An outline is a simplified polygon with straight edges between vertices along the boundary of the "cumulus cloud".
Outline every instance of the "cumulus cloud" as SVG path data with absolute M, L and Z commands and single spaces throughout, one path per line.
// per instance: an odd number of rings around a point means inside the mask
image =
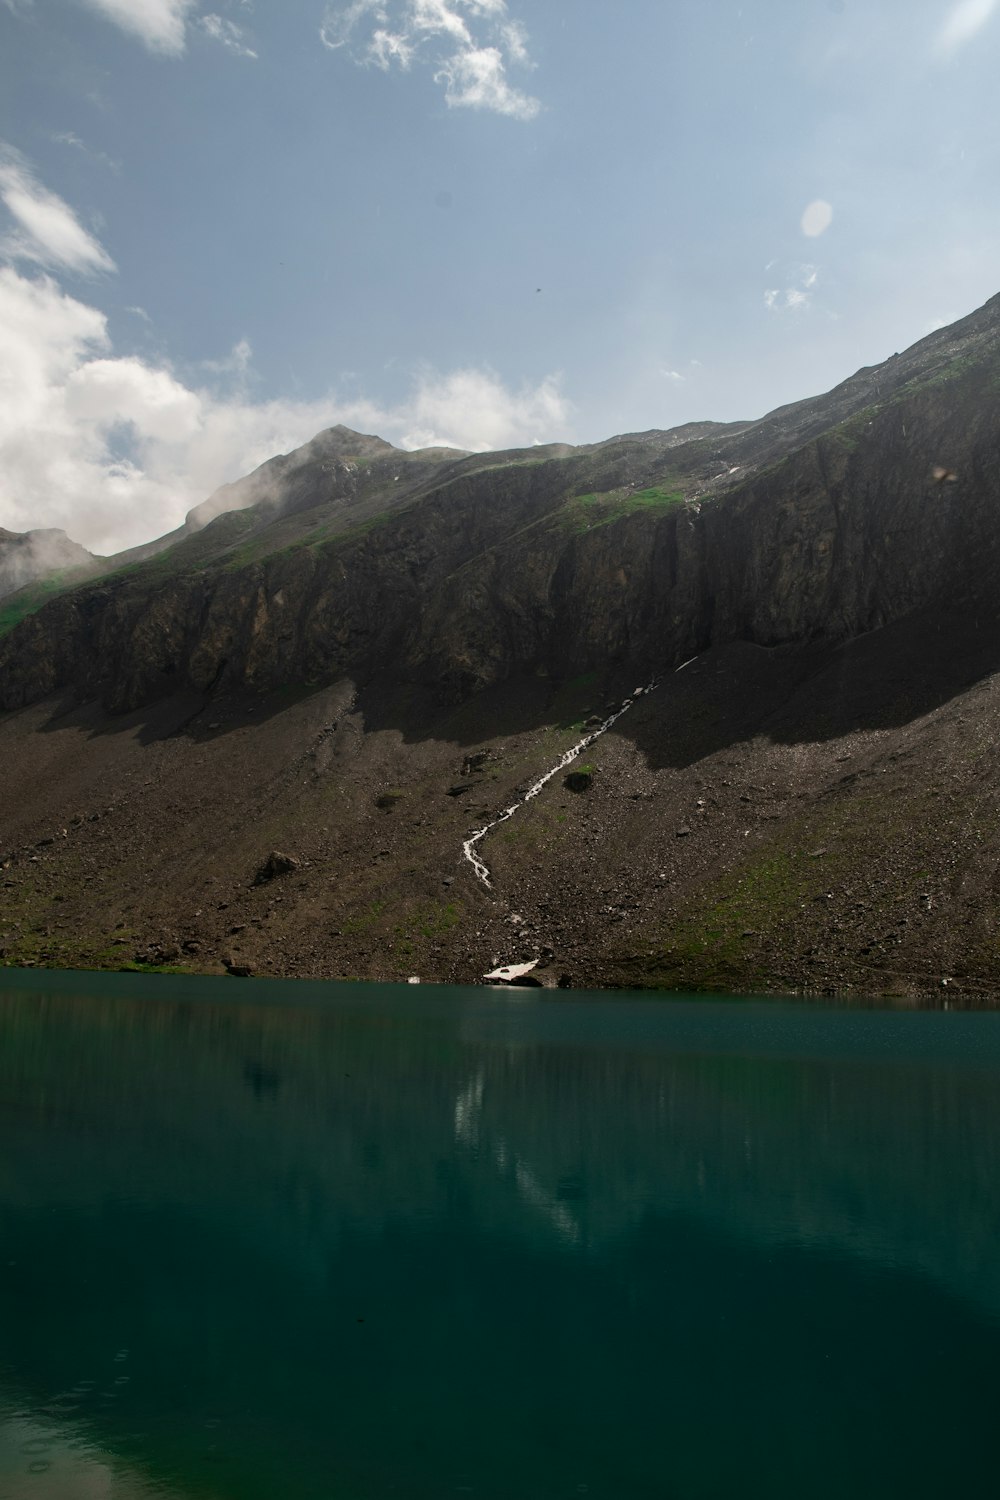
M 528 385 L 511 392 L 493 371 L 478 369 L 463 369 L 444 376 L 425 371 L 410 398 L 394 411 L 381 414 L 384 425 L 398 435 L 396 439 L 404 448 L 451 446 L 477 451 L 493 450 L 563 439 L 569 428 L 569 407 L 554 376 L 547 377 L 535 386 Z
M 961 0 L 956 4 L 952 5 L 936 40 L 936 49 L 939 54 L 950 55 L 974 38 L 991 18 L 997 7 L 997 0 Z
M 393 407 L 359 397 L 332 396 L 309 402 L 247 400 L 241 389 L 225 394 L 225 383 L 186 384 L 171 370 L 112 350 L 103 313 L 66 294 L 49 275 L 30 277 L 9 266 L 0 268 L 0 386 L 9 394 L 0 407 L 0 525 L 16 531 L 43 526 L 58 526 L 92 550 L 108 553 L 145 541 L 179 526 L 187 511 L 219 487 L 336 423 L 379 434 L 405 448 L 440 444 L 478 450 L 572 437 L 569 407 L 553 377 L 512 391 L 491 371 L 423 372 L 408 396 Z M 242 340 L 212 374 L 244 375 L 250 360 L 249 344 Z
M 152 51 L 170 55 L 180 55 L 184 50 L 186 20 L 197 0 L 82 0 L 88 7 L 140 40 Z
M 208 14 L 199 18 L 199 24 L 205 34 L 225 47 L 236 55 L 256 61 L 258 53 L 246 44 L 242 28 L 233 22 L 215 14 Z
M 521 120 L 531 119 L 540 111 L 539 101 L 511 84 L 507 68 L 531 66 L 524 28 L 508 14 L 506 0 L 352 0 L 347 4 L 329 8 L 320 32 L 322 43 L 330 50 L 346 49 L 356 61 L 389 71 L 394 66 L 407 71 L 416 61 L 432 65 L 434 80 L 443 86 L 448 106 L 483 109 Z
M 26 160 L 14 149 L 0 143 L 0 198 L 14 224 L 0 240 L 0 250 L 9 259 L 29 260 L 50 268 L 60 268 L 79 273 L 115 270 L 114 262 L 97 240 L 79 222 L 71 208 L 60 198 L 43 187 L 34 176 Z
M 0 331 L 0 525 L 15 531 L 58 526 L 92 550 L 111 553 L 170 531 L 220 484 L 242 476 L 274 454 L 299 446 L 324 428 L 339 423 L 378 434 L 405 448 L 443 445 L 478 451 L 570 438 L 571 412 L 554 376 L 513 390 L 493 371 L 470 368 L 444 374 L 425 368 L 405 398 L 390 406 L 358 396 L 330 396 L 307 402 L 250 400 L 252 348 L 241 338 L 225 357 L 201 364 L 204 380 L 186 383 L 170 367 L 113 350 L 104 313 L 67 294 L 48 271 L 114 270 L 110 256 L 81 226 L 70 208 L 38 183 L 23 158 L 8 148 L 0 157 L 0 194 L 16 226 L 0 244 Z M 30 273 L 16 263 L 26 260 L 47 269 Z M 146 310 L 134 305 L 126 310 L 148 323 Z

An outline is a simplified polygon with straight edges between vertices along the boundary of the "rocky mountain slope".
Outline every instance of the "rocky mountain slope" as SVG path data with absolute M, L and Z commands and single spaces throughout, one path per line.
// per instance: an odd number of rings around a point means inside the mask
M 337 428 L 217 495 L 168 547 L 49 599 L 10 595 L 0 648 L 3 898 L 0 938 L 9 962 L 164 964 L 275 973 L 474 979 L 496 963 L 539 957 L 541 972 L 574 983 L 825 989 L 982 994 L 1000 973 L 994 912 L 997 871 L 994 674 L 1000 638 L 995 601 L 999 438 L 1000 298 L 821 397 L 749 422 L 628 435 L 602 444 L 493 454 L 405 453 Z M 561 775 L 479 844 L 492 878 L 487 888 L 461 853 L 464 838 L 504 809 L 632 689 L 657 682 L 587 753 L 586 791 L 569 791 Z M 295 856 L 285 873 L 253 883 L 272 848 Z

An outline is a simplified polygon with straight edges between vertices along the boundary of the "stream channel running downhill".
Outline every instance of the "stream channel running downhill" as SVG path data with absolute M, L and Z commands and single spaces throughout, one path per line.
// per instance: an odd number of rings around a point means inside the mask
M 488 866 L 475 851 L 475 846 L 496 827 L 509 819 L 523 806 L 537 795 L 551 779 L 568 766 L 584 751 L 603 735 L 643 697 L 647 695 L 657 687 L 660 679 L 654 678 L 647 686 L 639 688 L 596 728 L 565 752 L 552 768 L 531 785 L 523 795 L 496 818 L 471 834 L 463 843 L 463 855 L 471 864 L 479 880 L 489 889 L 493 889 Z M 675 669 L 675 675 L 698 658 L 692 657 Z

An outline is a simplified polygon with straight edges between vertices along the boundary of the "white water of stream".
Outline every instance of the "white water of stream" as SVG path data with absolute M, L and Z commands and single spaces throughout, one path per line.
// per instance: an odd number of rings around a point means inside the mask
M 463 855 L 472 865 L 477 877 L 487 888 L 492 889 L 489 868 L 475 850 L 475 846 L 498 825 L 508 820 L 523 806 L 537 795 L 551 779 L 568 766 L 608 730 L 644 696 L 651 692 L 658 684 L 659 679 L 655 679 L 645 687 L 640 688 L 596 728 L 564 753 L 554 766 L 542 776 L 513 804 L 504 810 L 498 817 L 474 832 L 463 843 Z M 674 670 L 678 673 L 697 658 L 692 657 Z

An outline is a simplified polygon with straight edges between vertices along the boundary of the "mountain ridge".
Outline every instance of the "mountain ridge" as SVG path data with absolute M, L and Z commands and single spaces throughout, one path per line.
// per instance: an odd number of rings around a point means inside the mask
M 902 994 L 983 993 L 1000 970 L 993 890 L 1000 849 L 988 809 L 1000 790 L 987 756 L 995 735 L 997 476 L 1000 471 L 1000 297 L 975 313 L 822 395 L 751 421 L 622 435 L 599 444 L 491 454 L 407 453 L 337 428 L 279 460 L 236 495 L 251 505 L 219 514 L 154 555 L 57 594 L 0 636 L 0 749 L 8 775 L 8 961 L 114 962 L 121 930 L 129 962 L 368 977 L 474 978 L 499 963 L 540 956 L 543 971 L 579 983 L 898 991 Z M 486 841 L 495 890 L 480 889 L 461 842 L 533 782 L 611 706 L 654 678 L 660 684 L 598 741 L 586 792 L 568 793 L 560 779 Z M 277 884 L 252 885 L 270 844 L 300 860 Z M 73 886 L 84 870 L 109 913 L 103 935 Z

